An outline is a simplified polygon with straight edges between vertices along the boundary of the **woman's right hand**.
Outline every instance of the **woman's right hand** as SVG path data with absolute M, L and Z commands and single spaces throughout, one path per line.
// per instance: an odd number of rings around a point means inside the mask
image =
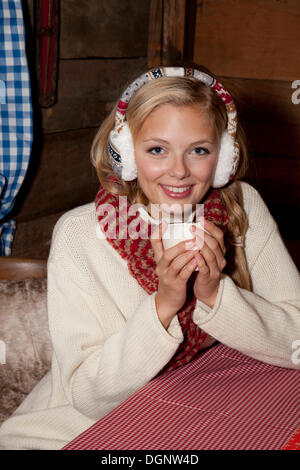
M 163 326 L 167 329 L 172 319 L 184 304 L 186 299 L 187 290 L 186 288 L 187 282 L 193 272 L 197 266 L 197 261 L 195 258 L 195 251 L 186 248 L 186 242 L 184 241 L 168 249 L 164 250 L 162 240 L 162 236 L 168 226 L 166 222 L 162 222 L 150 238 L 151 243 L 154 254 L 154 258 L 157 266 L 155 272 L 158 277 L 158 290 L 155 299 L 156 307 L 158 316 Z M 190 243 L 195 240 L 189 240 Z

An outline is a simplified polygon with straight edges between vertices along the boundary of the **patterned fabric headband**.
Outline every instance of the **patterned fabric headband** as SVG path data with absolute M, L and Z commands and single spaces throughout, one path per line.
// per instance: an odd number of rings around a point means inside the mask
M 228 121 L 227 127 L 222 136 L 218 160 L 213 183 L 213 187 L 218 188 L 223 186 L 233 179 L 237 169 L 239 160 L 239 146 L 236 140 L 237 116 L 235 105 L 231 96 L 221 83 L 208 74 L 195 69 L 179 67 L 163 67 L 153 69 L 140 76 L 126 88 L 118 103 L 115 119 L 115 128 L 110 132 L 108 142 L 108 151 L 112 168 L 117 175 L 127 182 L 137 178 L 137 171 L 134 154 L 134 147 L 130 130 L 126 120 L 126 111 L 130 100 L 137 90 L 152 80 L 161 79 L 165 77 L 191 77 L 195 78 L 215 91 L 225 105 L 227 113 Z

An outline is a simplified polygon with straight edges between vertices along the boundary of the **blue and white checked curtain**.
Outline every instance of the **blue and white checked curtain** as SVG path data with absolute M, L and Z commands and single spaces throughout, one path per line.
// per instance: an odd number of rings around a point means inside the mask
M 28 167 L 31 151 L 33 134 L 32 123 L 32 109 L 29 72 L 25 50 L 25 35 L 21 0 L 0 0 L 0 256 L 10 256 L 16 224 L 15 220 L 3 220 L 13 207 L 16 196 L 24 179 Z

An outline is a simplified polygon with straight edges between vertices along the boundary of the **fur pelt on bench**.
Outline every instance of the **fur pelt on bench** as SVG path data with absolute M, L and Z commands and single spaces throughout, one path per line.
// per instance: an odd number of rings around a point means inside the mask
M 46 373 L 50 369 L 52 349 L 48 326 L 46 298 L 47 284 L 47 277 L 41 278 L 31 278 L 20 280 L 0 280 L 0 423 L 9 417 Z

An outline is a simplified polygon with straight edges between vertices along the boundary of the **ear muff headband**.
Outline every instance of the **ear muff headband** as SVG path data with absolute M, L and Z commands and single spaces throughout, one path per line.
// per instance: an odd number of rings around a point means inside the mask
M 140 76 L 126 88 L 119 101 L 115 118 L 115 128 L 109 133 L 108 148 L 111 165 L 115 173 L 125 181 L 130 181 L 137 178 L 137 174 L 132 137 L 129 127 L 126 120 L 126 112 L 128 104 L 135 92 L 148 82 L 165 77 L 193 77 L 200 81 L 215 91 L 225 105 L 228 119 L 227 129 L 223 132 L 217 164 L 213 182 L 213 187 L 218 188 L 223 186 L 233 179 L 237 169 L 239 160 L 239 146 L 236 140 L 237 114 L 233 100 L 231 96 L 221 83 L 209 75 L 195 69 L 179 67 L 163 67 L 153 69 Z

